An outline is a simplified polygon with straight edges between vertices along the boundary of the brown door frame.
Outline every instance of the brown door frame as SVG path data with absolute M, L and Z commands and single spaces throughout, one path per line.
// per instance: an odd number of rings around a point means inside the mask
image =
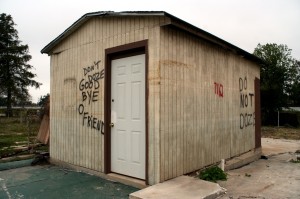
M 255 148 L 260 148 L 261 146 L 261 111 L 260 94 L 260 78 L 259 80 L 256 76 L 254 83 L 255 91 Z
M 105 82 L 104 91 L 104 123 L 105 121 L 104 128 L 104 173 L 111 173 L 111 128 L 109 124 L 111 123 L 111 102 L 110 104 L 111 98 L 111 61 L 115 59 L 123 58 L 127 57 L 141 54 L 145 54 L 145 99 L 145 103 L 146 101 L 145 108 L 145 127 L 146 125 L 145 134 L 145 144 L 146 150 L 145 159 L 145 180 L 148 185 L 148 80 L 148 39 L 140 41 L 111 48 L 105 49 L 105 73 L 104 84 Z

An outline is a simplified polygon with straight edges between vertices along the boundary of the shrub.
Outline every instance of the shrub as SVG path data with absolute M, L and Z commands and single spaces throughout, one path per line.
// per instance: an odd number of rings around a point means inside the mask
M 200 179 L 208 181 L 215 182 L 218 180 L 227 180 L 227 175 L 223 170 L 216 166 L 215 166 L 208 168 L 200 172 L 199 177 Z

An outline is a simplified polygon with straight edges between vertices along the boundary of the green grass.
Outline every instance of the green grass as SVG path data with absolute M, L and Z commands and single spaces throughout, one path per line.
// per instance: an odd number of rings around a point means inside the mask
M 9 147 L 17 144 L 15 143 L 17 142 L 23 142 L 28 141 L 28 136 L 25 134 L 19 133 L 21 134 L 6 134 L 0 135 L 0 149 L 5 147 Z
M 0 157 L 5 157 L 10 155 L 14 153 L 14 149 L 13 146 L 20 145 L 27 145 L 28 143 L 28 136 L 30 136 L 30 140 L 31 142 L 33 140 L 32 137 L 35 138 L 37 135 L 39 129 L 40 123 L 40 121 L 38 120 L 29 119 L 23 118 L 23 122 L 19 122 L 22 120 L 20 118 L 16 117 L 11 118 L 1 117 L 0 120 Z M 17 143 L 20 142 L 22 143 Z
M 296 160 L 292 159 L 291 161 L 290 159 L 290 162 L 295 163 L 300 163 L 300 160 Z
M 30 121 L 30 125 L 28 127 L 28 122 L 26 121 L 20 122 L 20 119 L 18 118 L 9 118 L 3 117 L 1 118 L 0 119 L 0 135 L 5 134 L 16 134 L 20 133 L 25 134 L 23 133 L 28 133 L 29 130 L 34 132 L 38 132 L 39 126 L 40 126 L 40 122 L 38 121 Z
M 208 168 L 200 172 L 199 177 L 200 179 L 213 182 L 217 182 L 217 180 L 227 180 L 227 174 L 222 170 L 218 167 L 217 166 L 213 166 L 213 167 Z

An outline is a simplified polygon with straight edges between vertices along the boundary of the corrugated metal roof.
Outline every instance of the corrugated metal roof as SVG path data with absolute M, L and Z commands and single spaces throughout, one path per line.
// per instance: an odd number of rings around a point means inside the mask
M 247 58 L 257 62 L 262 62 L 261 59 L 228 42 L 217 37 L 203 30 L 184 21 L 166 12 L 162 11 L 125 11 L 121 12 L 105 11 L 100 11 L 98 12 L 94 12 L 88 13 L 84 15 L 75 22 L 61 34 L 42 49 L 40 53 L 45 53 L 50 54 L 52 49 L 65 38 L 74 32 L 75 30 L 92 17 L 104 17 L 108 16 L 112 17 L 117 16 L 165 16 L 171 18 L 171 24 L 164 24 L 174 26 L 204 39 L 219 46 L 231 51 L 239 55 Z

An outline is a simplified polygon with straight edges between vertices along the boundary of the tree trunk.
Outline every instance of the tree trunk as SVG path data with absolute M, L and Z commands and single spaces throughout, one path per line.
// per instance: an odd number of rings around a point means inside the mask
M 6 116 L 8 117 L 12 117 L 13 115 L 12 109 L 12 105 L 11 100 L 12 102 L 11 97 L 12 99 L 11 92 L 10 88 L 9 87 L 7 94 L 7 105 Z

